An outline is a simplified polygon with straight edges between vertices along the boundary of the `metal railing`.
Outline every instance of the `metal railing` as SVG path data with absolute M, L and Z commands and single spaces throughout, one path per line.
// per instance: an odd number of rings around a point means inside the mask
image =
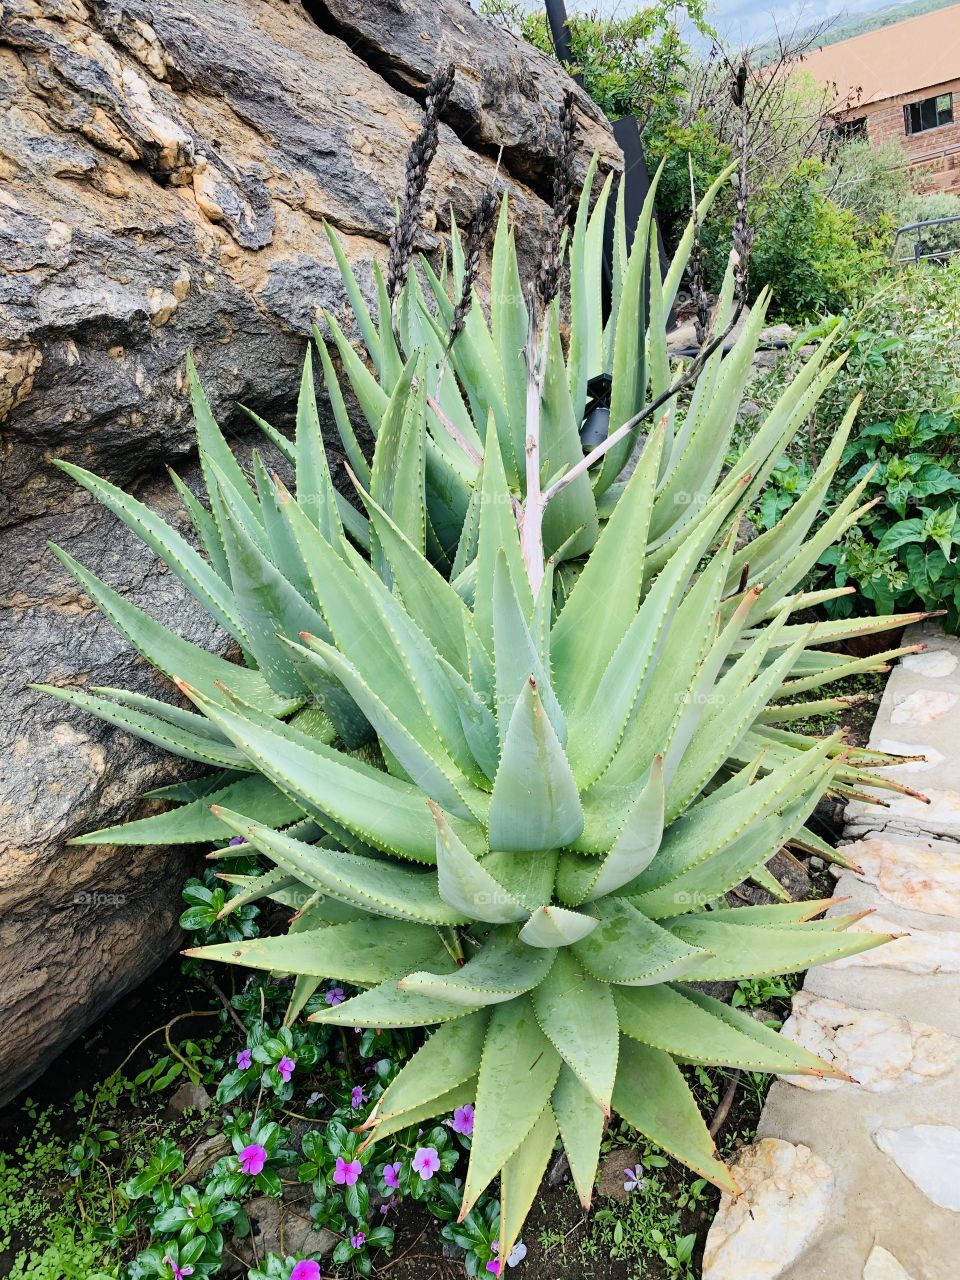
M 925 252 L 922 232 L 929 227 L 951 224 L 960 224 L 960 215 L 953 215 L 906 224 L 897 229 L 894 241 L 893 254 L 894 265 L 925 260 L 943 260 L 960 252 L 960 245 L 951 249 Z M 900 240 L 909 233 L 916 233 L 912 253 L 897 257 L 897 252 Z

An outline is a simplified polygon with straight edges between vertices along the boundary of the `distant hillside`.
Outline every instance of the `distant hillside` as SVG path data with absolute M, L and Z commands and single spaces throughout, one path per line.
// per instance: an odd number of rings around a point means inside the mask
M 833 18 L 827 18 L 828 28 L 816 42 L 817 47 L 835 44 L 872 31 L 898 23 L 910 18 L 957 4 L 957 0 L 904 0 L 900 3 L 887 3 L 869 13 L 852 13 L 844 9 L 839 10 Z M 768 41 L 757 50 L 759 57 L 775 53 L 774 42 Z M 822 21 L 806 29 L 811 34 L 823 25 Z M 804 34 L 802 29 L 797 38 L 802 39 Z

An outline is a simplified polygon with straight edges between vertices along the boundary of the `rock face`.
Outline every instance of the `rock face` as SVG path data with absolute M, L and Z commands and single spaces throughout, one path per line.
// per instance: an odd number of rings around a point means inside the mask
M 235 0 L 227 9 L 212 0 L 7 0 L 0 8 L 0 403 L 3 457 L 0 506 L 3 624 L 4 781 L 0 807 L 0 1098 L 11 1096 L 115 997 L 149 973 L 174 945 L 185 856 L 65 846 L 67 837 L 133 813 L 137 795 L 177 776 L 177 766 L 160 753 L 28 689 L 30 680 L 161 689 L 118 634 L 96 614 L 44 545 L 53 538 L 115 587 L 198 643 L 222 648 L 225 641 L 133 539 L 48 463 L 62 455 L 109 477 L 177 519 L 162 465 L 172 463 L 190 480 L 191 421 L 183 384 L 184 356 L 192 349 L 221 422 L 240 440 L 244 433 L 233 405 L 241 401 L 282 426 L 288 420 L 308 326 L 326 308 L 349 320 L 323 219 L 338 229 L 355 264 L 383 257 L 407 149 L 417 129 L 424 85 L 437 66 L 453 60 L 459 72 L 430 180 L 422 248 L 436 248 L 453 212 L 463 221 L 494 177 L 497 152 L 504 147 L 497 181 L 510 190 L 523 258 L 534 263 L 542 240 L 561 96 L 575 93 L 579 173 L 594 149 L 607 169 L 621 162 L 611 131 L 599 112 L 553 63 L 455 0 L 327 4 L 312 0 Z

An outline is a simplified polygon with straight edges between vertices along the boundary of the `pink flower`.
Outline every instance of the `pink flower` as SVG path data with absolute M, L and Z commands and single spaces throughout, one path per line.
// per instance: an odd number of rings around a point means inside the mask
M 250 1048 L 246 1048 L 237 1053 L 236 1058 L 236 1064 L 239 1069 L 248 1069 L 252 1063 L 252 1057 Z
M 366 1237 L 363 1232 L 358 1232 L 351 1237 L 351 1244 L 354 1249 L 360 1249 L 365 1242 Z
M 365 1100 L 365 1096 L 362 1087 L 358 1085 L 354 1087 L 351 1092 L 351 1103 L 354 1110 L 358 1110 Z
M 360 1175 L 362 1167 L 359 1160 L 346 1161 L 338 1155 L 333 1178 L 334 1182 L 341 1185 L 351 1186 L 356 1183 Z
M 267 1151 L 263 1146 L 255 1143 L 246 1146 L 240 1153 L 240 1161 L 242 1172 L 254 1176 L 258 1175 L 263 1170 L 267 1157 Z
M 304 1260 L 296 1263 L 290 1274 L 289 1280 L 319 1280 L 321 1273 L 320 1265 L 316 1261 L 310 1260 Z
M 295 1068 L 295 1061 L 284 1055 L 277 1064 L 277 1070 L 284 1082 L 289 1082 Z
M 325 996 L 325 1001 L 328 1005 L 335 1006 L 344 1002 L 345 998 L 345 994 L 342 988 L 338 987 L 334 987 L 327 992 Z
M 417 1149 L 412 1161 L 412 1167 L 420 1176 L 424 1180 L 430 1180 L 440 1168 L 440 1161 L 436 1149 L 432 1147 L 422 1147 Z
M 473 1105 L 468 1103 L 462 1107 L 456 1108 L 453 1114 L 452 1129 L 457 1133 L 466 1136 L 471 1135 L 474 1129 L 475 1109 Z
M 495 1275 L 499 1275 L 500 1269 L 500 1262 L 497 1260 L 493 1260 L 486 1263 L 486 1270 Z
M 396 1189 L 399 1184 L 399 1173 L 401 1169 L 401 1162 L 394 1162 L 396 1163 L 386 1165 L 383 1170 L 383 1180 L 386 1186 L 392 1189 Z
M 181 1280 L 192 1275 L 194 1270 L 192 1266 L 188 1266 L 181 1268 L 178 1265 L 169 1255 L 164 1255 L 163 1262 L 170 1267 L 173 1280 Z

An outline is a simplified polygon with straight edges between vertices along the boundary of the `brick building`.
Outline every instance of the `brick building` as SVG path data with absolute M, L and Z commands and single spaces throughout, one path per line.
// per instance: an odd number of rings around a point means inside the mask
M 851 136 L 862 132 L 873 143 L 894 139 L 903 147 L 913 183 L 918 189 L 960 191 L 960 3 L 819 49 L 804 57 L 804 69 L 816 79 L 835 88 L 838 107 L 835 116 L 839 128 Z

